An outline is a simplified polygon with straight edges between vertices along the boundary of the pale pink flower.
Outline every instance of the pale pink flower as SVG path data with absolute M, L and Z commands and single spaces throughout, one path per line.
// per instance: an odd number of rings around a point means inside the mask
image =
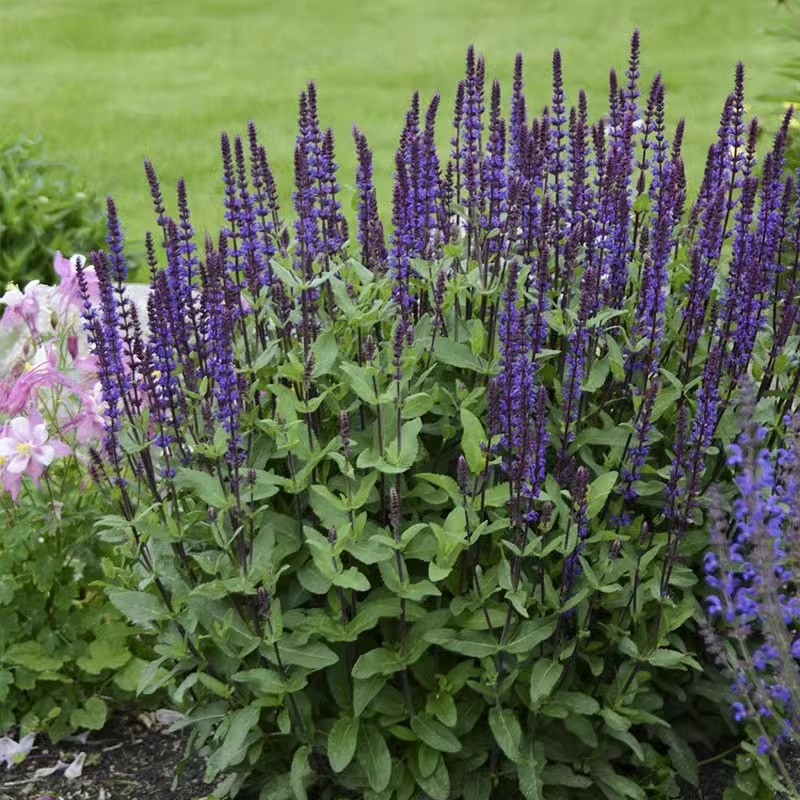
M 28 283 L 22 291 L 17 285 L 12 283 L 8 285 L 5 293 L 0 299 L 0 304 L 6 305 L 6 311 L 4 315 L 4 323 L 12 323 L 17 319 L 23 320 L 35 336 L 37 332 L 37 318 L 40 307 L 39 299 L 40 291 L 40 281 L 35 280 Z
M 28 417 L 22 416 L 15 417 L 7 423 L 5 434 L 0 440 L 0 457 L 4 460 L 2 465 L 4 474 L 9 477 L 27 475 L 37 484 L 45 469 L 58 457 L 68 455 L 71 451 L 69 447 L 61 441 L 50 438 L 47 428 L 38 412 L 32 411 Z
M 100 298 L 97 278 L 94 267 L 86 264 L 86 260 L 82 255 L 76 254 L 67 259 L 57 250 L 54 259 L 54 270 L 61 280 L 55 291 L 60 298 L 59 310 L 65 312 L 71 304 L 82 308 L 83 302 L 78 281 L 77 267 L 79 263 L 83 266 L 83 271 L 90 300 L 96 301 Z
M 62 387 L 73 390 L 77 390 L 77 386 L 71 381 L 56 367 L 57 361 L 57 353 L 53 347 L 48 346 L 38 352 L 44 355 L 44 359 L 35 365 L 25 362 L 0 381 L 0 410 L 10 414 L 18 414 L 28 405 L 35 400 L 39 390 L 54 387 Z
M 102 397 L 102 387 L 98 381 L 91 391 L 80 393 L 81 408 L 65 425 L 61 431 L 74 430 L 77 443 L 82 444 L 100 439 L 104 430 L 104 411 L 106 407 Z

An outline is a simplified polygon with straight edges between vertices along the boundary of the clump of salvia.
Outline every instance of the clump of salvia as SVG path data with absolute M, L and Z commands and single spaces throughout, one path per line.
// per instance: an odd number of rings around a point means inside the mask
M 332 131 L 321 128 L 314 83 L 301 93 L 291 223 L 283 215 L 265 149 L 251 123 L 246 138 L 222 136 L 225 224 L 198 242 L 181 182 L 176 218 L 166 212 L 154 167 L 146 166 L 159 229 L 147 238 L 152 280 L 146 329 L 125 293 L 126 268 L 115 209 L 109 202 L 108 253 L 94 253 L 102 303 L 84 311 L 107 406 L 103 465 L 94 471 L 122 512 L 103 521 L 114 542 L 125 532 L 125 564 L 109 574 L 111 599 L 135 622 L 160 631 L 159 656 L 139 676 L 142 692 L 168 685 L 193 725 L 193 745 L 209 745 L 208 777 L 228 774 L 221 792 L 259 784 L 262 797 L 471 798 L 572 798 L 579 789 L 607 798 L 676 796 L 675 769 L 689 782 L 698 776 L 683 724 L 705 701 L 696 695 L 695 570 L 706 543 L 706 488 L 729 473 L 722 454 L 738 433 L 732 406 L 749 374 L 760 382 L 754 413 L 779 442 L 800 381 L 795 353 L 800 212 L 796 177 L 783 172 L 789 112 L 760 166 L 756 160 L 757 122 L 745 119 L 743 69 L 739 64 L 698 194 L 690 199 L 681 154 L 684 126 L 665 128 L 665 86 L 659 74 L 641 93 L 638 32 L 624 76 L 611 72 L 608 108 L 594 121 L 583 93 L 568 107 L 558 50 L 553 56 L 553 92 L 547 107 L 532 116 L 518 55 L 508 118 L 498 82 L 487 83 L 484 60 L 470 48 L 456 93 L 449 153 L 435 147 L 441 97 L 411 99 L 395 156 L 390 228 L 380 219 L 369 142 L 356 127 L 355 227 L 346 222 Z
M 800 617 L 800 601 L 796 589 L 800 557 L 800 428 L 796 414 L 791 423 L 791 435 L 787 446 L 770 452 L 767 429 L 747 418 L 753 403 L 744 403 L 744 431 L 728 451 L 728 463 L 737 473 L 734 481 L 736 489 L 729 516 L 723 513 L 718 505 L 712 512 L 711 548 L 704 557 L 705 580 L 711 591 L 706 602 L 710 618 L 718 620 L 723 637 L 706 622 L 702 629 L 708 648 L 729 682 L 734 698 L 731 707 L 733 718 L 751 733 L 756 754 L 771 756 L 782 782 L 773 787 L 797 797 L 799 791 L 784 763 L 781 744 L 795 740 L 800 730 L 800 639 L 797 628 Z

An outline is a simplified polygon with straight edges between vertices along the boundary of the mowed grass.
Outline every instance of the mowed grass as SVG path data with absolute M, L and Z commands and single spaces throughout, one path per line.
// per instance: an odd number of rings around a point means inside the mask
M 465 47 L 469 42 L 486 55 L 488 76 L 502 79 L 506 105 L 515 51 L 524 52 L 529 107 L 538 110 L 548 102 L 552 50 L 561 48 L 569 101 L 574 100 L 580 87 L 586 88 L 593 116 L 606 110 L 608 68 L 624 71 L 630 32 L 638 25 L 643 45 L 642 82 L 648 84 L 657 69 L 664 75 L 670 122 L 687 117 L 685 151 L 690 183 L 696 186 L 738 58 L 747 64 L 749 108 L 761 116 L 775 117 L 776 107 L 758 96 L 781 89 L 777 69 L 787 50 L 780 41 L 764 33 L 783 13 L 771 0 L 371 0 L 0 0 L 0 138 L 41 131 L 49 155 L 77 166 L 96 191 L 116 197 L 129 237 L 136 241 L 154 224 L 141 161 L 153 159 L 169 197 L 178 175 L 186 176 L 197 228 L 219 225 L 221 186 L 218 146 L 219 131 L 243 132 L 249 118 L 255 120 L 270 155 L 284 206 L 291 206 L 291 165 L 298 94 L 310 77 L 318 83 L 322 123 L 335 129 L 341 185 L 351 186 L 355 167 L 350 127 L 358 121 L 375 151 L 375 171 L 381 205 L 388 210 L 393 154 L 411 92 L 419 88 L 425 103 L 435 90 L 443 93 L 438 130 L 443 147 L 448 138 L 454 88 L 462 73 Z

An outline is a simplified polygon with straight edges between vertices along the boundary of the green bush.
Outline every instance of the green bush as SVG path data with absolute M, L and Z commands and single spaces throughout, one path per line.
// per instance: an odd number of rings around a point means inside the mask
M 34 278 L 51 284 L 55 276 L 51 265 L 56 250 L 71 254 L 81 247 L 87 249 L 102 245 L 104 234 L 100 205 L 71 168 L 48 160 L 44 155 L 41 139 L 23 138 L 0 145 L 0 288 L 13 281 L 21 286 Z
M 698 196 L 689 203 L 681 154 L 682 122 L 669 143 L 660 75 L 640 105 L 637 33 L 624 80 L 612 73 L 609 118 L 590 125 L 585 97 L 566 111 L 559 53 L 554 53 L 552 106 L 529 121 L 518 59 L 508 127 L 502 117 L 499 83 L 486 93 L 484 61 L 468 50 L 466 77 L 458 88 L 452 146 L 446 167 L 436 149 L 437 95 L 424 114 L 415 94 L 396 153 L 391 242 L 384 243 L 366 138 L 357 130 L 356 229 L 351 247 L 341 207 L 332 132 L 320 130 L 313 83 L 302 93 L 295 159 L 294 242 L 281 218 L 267 157 L 251 124 L 247 139 L 222 137 L 226 222 L 218 237 L 195 238 L 182 180 L 175 218 L 168 216 L 152 165 L 146 165 L 160 232 L 148 241 L 152 275 L 146 335 L 141 332 L 126 293 L 126 261 L 115 205 L 109 200 L 108 253 L 94 253 L 99 301 L 85 316 L 107 405 L 103 469 L 94 471 L 109 513 L 98 523 L 100 537 L 120 547 L 106 588 L 113 604 L 132 622 L 157 635 L 156 655 L 137 683 L 144 692 L 167 687 L 188 716 L 193 747 L 207 748 L 209 780 L 228 774 L 218 794 L 255 791 L 261 800 L 449 800 L 677 797 L 679 777 L 696 782 L 698 768 L 689 744 L 725 730 L 722 684 L 705 677 L 695 622 L 700 613 L 697 567 L 708 542 L 706 488 L 718 480 L 731 489 L 724 451 L 740 431 L 736 411 L 742 384 L 759 382 L 753 415 L 778 442 L 800 382 L 797 346 L 798 290 L 790 265 L 800 243 L 797 188 L 781 178 L 788 117 L 757 172 L 757 123 L 746 124 L 741 64 Z
M 1 298 L 7 309 L 0 323 L 0 482 L 4 491 L 0 496 L 0 734 L 18 726 L 24 734 L 46 732 L 54 741 L 78 729 L 102 729 L 114 702 L 132 698 L 147 649 L 140 642 L 141 636 L 109 601 L 102 589 L 102 560 L 112 555 L 111 548 L 98 540 L 93 531 L 101 498 L 86 473 L 91 448 L 103 427 L 95 391 L 95 362 L 87 353 L 75 304 L 79 299 L 70 263 L 61 257 L 58 264 L 63 280 L 58 288 L 31 283 L 23 293 L 12 288 Z
M 110 603 L 96 583 L 102 578 L 101 559 L 109 555 L 108 548 L 97 542 L 94 535 L 96 493 L 74 485 L 66 473 L 81 474 L 67 465 L 52 470 L 54 487 L 64 488 L 64 513 L 56 510 L 45 491 L 33 491 L 12 510 L 6 507 L 0 537 L 0 732 L 18 726 L 24 731 L 46 732 L 55 741 L 76 730 L 103 728 L 110 713 L 110 705 L 132 697 L 137 687 L 137 633 Z

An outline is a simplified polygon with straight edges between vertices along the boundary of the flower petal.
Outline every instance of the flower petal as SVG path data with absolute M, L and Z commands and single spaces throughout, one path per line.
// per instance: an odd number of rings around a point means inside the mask
M 49 445 L 41 445 L 32 450 L 32 459 L 39 464 L 46 467 L 51 463 L 55 457 L 55 451 L 53 447 Z
M 13 475 L 18 475 L 23 473 L 28 465 L 30 458 L 28 455 L 17 454 L 7 463 L 6 470 Z
M 11 436 L 21 443 L 30 441 L 32 433 L 29 419 L 27 417 L 19 416 L 11 420 L 9 424 L 10 432 Z

